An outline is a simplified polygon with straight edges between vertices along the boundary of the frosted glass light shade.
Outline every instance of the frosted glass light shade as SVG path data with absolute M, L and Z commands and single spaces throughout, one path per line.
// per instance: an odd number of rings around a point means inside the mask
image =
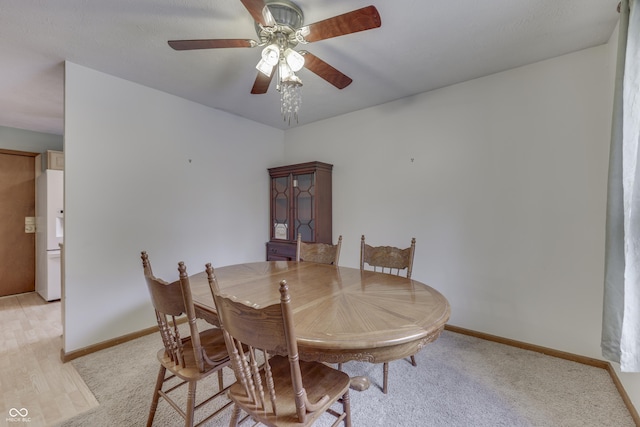
M 270 77 L 274 68 L 273 66 L 268 64 L 264 59 L 261 59 L 257 65 L 256 64 L 256 69 L 268 77 Z
M 280 52 L 277 45 L 272 44 L 265 47 L 262 52 L 262 59 L 268 64 L 273 67 L 277 64 L 280 56 Z
M 297 72 L 303 67 L 305 62 L 304 57 L 297 52 L 290 48 L 289 48 L 283 53 L 287 63 L 293 72 Z

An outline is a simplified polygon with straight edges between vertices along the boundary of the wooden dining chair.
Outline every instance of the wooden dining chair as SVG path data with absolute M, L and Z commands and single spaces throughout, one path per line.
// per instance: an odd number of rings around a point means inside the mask
M 411 278 L 415 249 L 416 239 L 412 238 L 410 247 L 402 249 L 390 246 L 371 246 L 365 243 L 365 236 L 362 235 L 361 240 L 360 263 L 360 269 L 364 271 L 368 267 L 374 271 L 378 271 L 383 273 L 399 275 L 406 275 L 407 278 Z M 383 367 L 383 393 L 387 394 L 388 390 L 388 362 L 384 362 Z M 415 355 L 411 355 L 411 362 L 413 366 L 417 366 L 415 359 Z
M 365 264 L 375 271 L 391 274 L 400 275 L 403 270 L 407 270 L 402 275 L 411 278 L 414 255 L 415 249 L 416 239 L 412 238 L 410 247 L 404 249 L 388 246 L 371 246 L 365 243 L 365 236 L 362 235 L 361 240 L 360 263 L 360 270 L 366 270 Z
M 301 234 L 299 233 L 297 238 L 296 261 L 305 261 L 318 263 L 338 265 L 340 254 L 342 239 L 342 235 L 339 236 L 337 244 L 335 245 L 324 243 L 308 243 L 302 242 Z
M 326 411 L 337 418 L 333 426 L 343 422 L 346 427 L 350 427 L 351 423 L 349 396 L 350 379 L 348 375 L 323 363 L 300 361 L 299 357 L 288 285 L 283 279 L 279 284 L 280 301 L 271 305 L 259 307 L 245 301 L 238 301 L 234 297 L 221 294 L 211 264 L 207 264 L 206 269 L 220 323 L 223 330 L 237 381 L 229 389 L 228 396 L 235 404 L 230 426 L 236 426 L 242 410 L 256 421 L 271 426 L 310 426 Z M 342 402 L 342 411 L 338 412 L 331 407 L 337 401 Z M 243 345 L 247 345 L 248 351 L 240 351 Z
M 155 312 L 160 333 L 164 346 L 157 354 L 160 365 L 146 427 L 152 426 L 160 398 L 162 398 L 182 416 L 187 427 L 194 427 L 194 415 L 196 410 L 218 398 L 225 399 L 224 394 L 228 387 L 224 388 L 222 369 L 230 364 L 223 333 L 218 327 L 199 331 L 196 321 L 195 310 L 186 268 L 183 262 L 178 263 L 179 279 L 169 284 L 153 275 L 147 253 L 143 251 L 141 255 L 145 278 Z M 195 406 L 197 382 L 216 372 L 218 373 L 218 389 L 199 405 Z M 186 408 L 181 408 L 172 395 L 185 384 L 189 384 L 186 396 Z M 177 318 L 185 313 L 190 335 L 182 336 Z M 219 409 L 215 410 L 197 425 L 200 425 L 214 417 L 230 405 L 232 401 L 224 401 Z M 172 383 L 164 384 L 177 377 L 181 380 L 178 384 Z

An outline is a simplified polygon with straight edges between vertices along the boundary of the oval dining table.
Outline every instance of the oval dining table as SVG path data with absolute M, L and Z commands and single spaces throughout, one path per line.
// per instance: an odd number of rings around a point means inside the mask
M 418 281 L 394 275 L 345 267 L 308 262 L 266 261 L 213 268 L 221 292 L 253 306 L 263 306 L 280 303 L 279 283 L 285 279 L 289 287 L 299 353 L 301 360 L 340 363 L 353 360 L 380 363 L 411 356 L 427 344 L 438 338 L 450 316 L 450 304 L 440 292 Z M 197 315 L 213 324 L 218 324 L 214 303 L 205 271 L 189 277 Z

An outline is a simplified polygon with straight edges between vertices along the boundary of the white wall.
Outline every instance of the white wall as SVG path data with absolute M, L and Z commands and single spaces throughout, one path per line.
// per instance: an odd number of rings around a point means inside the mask
M 38 153 L 42 153 L 48 150 L 52 150 L 61 151 L 63 146 L 63 136 L 1 126 L 0 127 L 0 148 L 5 149 L 29 152 Z
M 343 234 L 341 265 L 358 266 L 360 234 L 365 234 L 370 244 L 408 246 L 412 236 L 417 238 L 413 277 L 440 290 L 448 299 L 453 309 L 449 324 L 600 359 L 606 191 L 613 80 L 611 48 L 605 45 L 286 131 L 285 135 L 286 161 L 319 160 L 334 164 L 333 237 Z M 640 393 L 632 393 L 640 384 L 638 373 L 621 376 L 636 406 L 640 408 Z
M 152 326 L 155 320 L 142 274 L 140 250 L 148 250 L 155 274 L 168 280 L 177 280 L 177 263 L 184 260 L 190 272 L 202 271 L 206 262 L 212 262 L 214 266 L 265 259 L 265 243 L 268 239 L 268 167 L 283 164 L 283 132 L 71 63 L 67 63 L 65 81 L 65 231 L 66 283 L 64 351 L 68 352 Z

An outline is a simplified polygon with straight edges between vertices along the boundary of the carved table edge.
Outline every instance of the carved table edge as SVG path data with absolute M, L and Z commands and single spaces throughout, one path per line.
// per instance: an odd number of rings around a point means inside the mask
M 395 345 L 375 348 L 357 352 L 350 352 L 331 349 L 309 349 L 299 346 L 299 356 L 301 360 L 322 362 L 335 364 L 351 361 L 360 361 L 372 363 L 381 363 L 401 359 L 415 354 L 429 343 L 435 341 L 440 335 L 444 328 L 443 324 L 440 328 L 417 340 Z M 400 348 L 401 352 L 396 353 Z

